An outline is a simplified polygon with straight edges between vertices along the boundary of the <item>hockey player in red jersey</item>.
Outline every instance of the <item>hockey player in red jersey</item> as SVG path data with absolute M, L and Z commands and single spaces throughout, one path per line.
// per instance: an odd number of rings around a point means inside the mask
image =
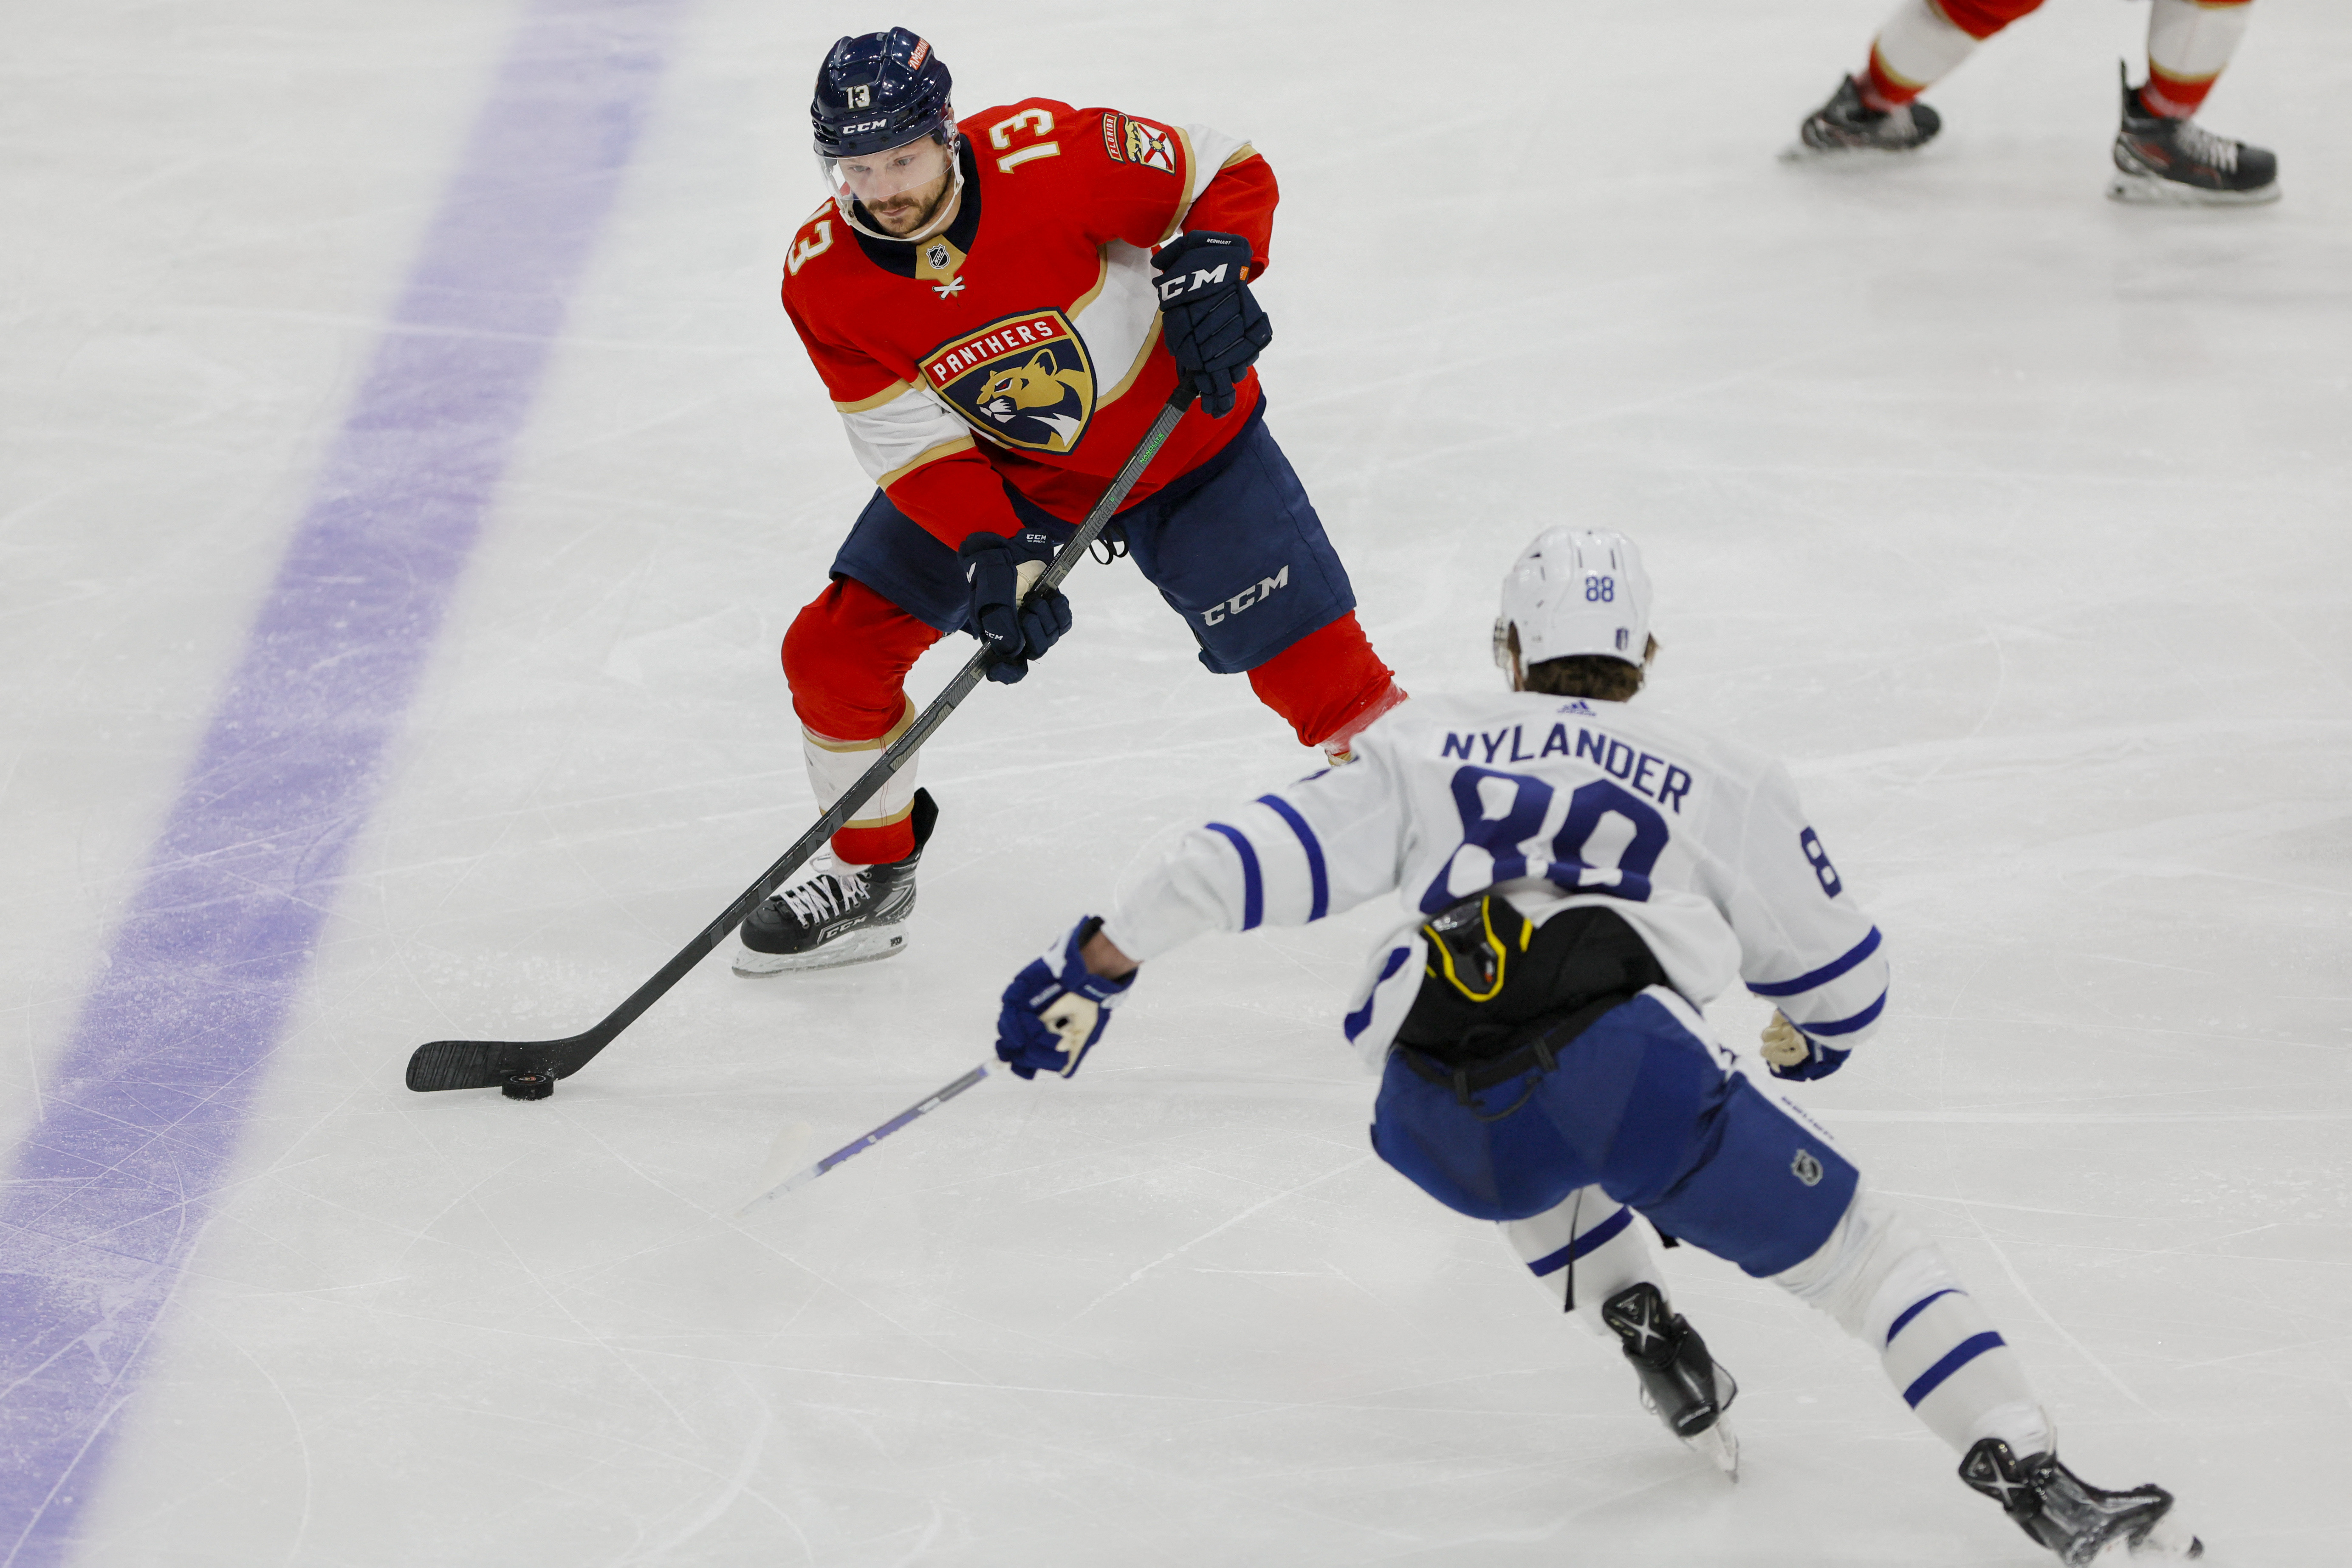
M 2124 83 L 2120 127 L 2111 153 L 2116 171 L 2107 194 L 2117 200 L 2196 204 L 2253 204 L 2277 199 L 2275 154 L 2207 132 L 2192 119 L 2237 48 L 2249 17 L 2251 0 L 2151 0 L 2147 79 L 2137 89 Z M 1874 40 L 1864 73 L 1844 79 L 1830 100 L 1803 122 L 1792 157 L 1915 150 L 1937 135 L 1941 121 L 1936 110 L 1916 100 L 1925 89 L 1957 67 L 1981 42 L 2042 5 L 2043 0 L 1902 0 Z
M 1024 605 L 1023 594 L 1097 500 L 1181 382 L 1199 397 L 1141 477 L 1108 531 L 1191 627 L 1212 672 L 1246 674 L 1255 694 L 1307 743 L 1343 759 L 1353 734 L 1404 697 L 1357 624 L 1351 585 L 1301 485 L 1266 428 L 1254 360 L 1272 333 L 1248 287 L 1265 268 L 1277 190 L 1272 170 L 1245 141 L 1214 131 L 1032 97 L 956 119 L 948 70 L 927 40 L 904 28 L 839 40 L 822 66 L 812 111 L 819 160 L 833 196 L 800 227 L 787 254 L 782 300 L 845 422 L 853 450 L 878 488 L 832 562 L 829 584 L 792 624 L 782 652 L 817 798 L 829 806 L 913 717 L 903 677 L 940 636 L 963 629 L 1003 655 L 990 678 L 1016 681 L 1071 624 L 1059 593 Z M 937 814 L 907 766 L 831 842 L 836 866 L 768 900 L 745 921 L 737 973 L 761 974 L 884 957 L 901 949 L 919 853 Z

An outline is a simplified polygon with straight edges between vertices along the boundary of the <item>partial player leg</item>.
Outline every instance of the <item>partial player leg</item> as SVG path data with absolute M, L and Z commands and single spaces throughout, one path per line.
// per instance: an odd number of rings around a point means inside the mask
M 915 788 L 916 765 L 901 768 L 830 843 L 835 864 L 765 900 L 744 922 L 735 971 L 749 977 L 888 957 L 904 949 L 921 848 L 937 816 L 929 795 Z M 903 689 L 904 676 L 940 633 L 856 580 L 838 577 L 796 617 L 782 645 L 783 664 L 803 730 L 804 761 L 820 808 L 829 808 L 910 721 L 916 710 Z
M 2125 82 L 2121 121 L 2112 156 L 2118 171 L 2107 192 L 2117 200 L 2201 205 L 2260 204 L 2278 198 L 2276 157 L 2271 152 L 2208 132 L 2192 119 L 2234 53 L 2250 17 L 2250 0 L 2152 0 L 2148 41 L 2149 79 L 2137 90 Z
M 1321 747 L 1334 762 L 1346 761 L 1355 734 L 1406 698 L 1356 621 L 1353 588 L 1308 497 L 1261 418 L 1234 438 L 1206 481 L 1171 500 L 1148 501 L 1120 523 L 1136 564 L 1193 632 L 1203 665 L 1216 674 L 1247 673 L 1259 699 L 1289 723 L 1303 744 Z
M 1643 1227 L 1633 1214 L 1596 1186 L 1587 1186 L 1549 1210 L 1526 1219 L 1503 1222 L 1500 1228 L 1536 1279 L 1591 1331 L 1617 1342 L 1641 1384 L 1644 1401 L 1674 1434 L 1736 1477 L 1738 1447 L 1724 1416 L 1738 1386 L 1712 1357 L 1702 1337 L 1669 1306 L 1668 1293 Z
M 1676 994 L 1654 985 L 1555 1047 L 1556 1065 L 1475 1089 L 1423 1076 L 1398 1052 L 1385 1070 L 1371 1140 L 1382 1158 L 1451 1208 L 1504 1221 L 1552 1210 L 1588 1183 L 1656 1222 L 1663 1230 L 1779 1283 L 1826 1311 L 1878 1353 L 1890 1382 L 1924 1422 L 1967 1458 L 1963 1476 L 1980 1489 L 2023 1484 L 2032 1495 L 2011 1497 L 2012 1517 L 2073 1564 L 2119 1541 L 2137 1551 L 2195 1555 L 2195 1539 L 2166 1524 L 2171 1498 L 2155 1487 L 2113 1495 L 2089 1488 L 2057 1463 L 2051 1426 L 2016 1357 L 1934 1248 L 1900 1215 L 1867 1192 L 1855 1168 L 1797 1106 L 1756 1089 L 1713 1041 L 1702 1017 Z
M 1406 693 L 1370 646 L 1352 611 L 1312 632 L 1246 672 L 1253 689 L 1263 703 L 1290 724 L 1303 745 L 1320 747 L 1334 764 L 1351 761 L 1353 737 L 1408 699 Z
M 2038 0 L 1904 0 L 1874 38 L 1864 72 L 1843 79 L 1829 101 L 1801 123 L 1798 143 L 1788 151 L 1790 157 L 1859 152 L 1904 152 L 1918 149 L 1940 132 L 1940 117 L 1932 107 L 1915 101 L 1925 89 L 1957 68 L 1984 40 L 2042 4 Z
M 1924 1423 L 1962 1457 L 1961 1478 L 2001 1503 L 2021 1528 L 2069 1563 L 2086 1563 L 2115 1542 L 2123 1542 L 2133 1553 L 2189 1558 L 2201 1554 L 2201 1543 L 2167 1520 L 2173 1497 L 2155 1485 L 2113 1493 L 2088 1486 L 2056 1459 L 2053 1429 L 2017 1357 L 1934 1247 L 1893 1206 L 1861 1185 L 1837 1227 L 1811 1258 L 1774 1277 L 1785 1289 L 1828 1313 L 1878 1354 L 1888 1380 Z

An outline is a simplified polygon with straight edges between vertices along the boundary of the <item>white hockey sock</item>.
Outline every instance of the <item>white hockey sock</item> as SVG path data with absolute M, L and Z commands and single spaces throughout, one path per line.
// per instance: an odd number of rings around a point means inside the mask
M 2054 1435 L 2016 1355 L 1958 1281 L 1938 1250 L 1864 1184 L 1836 1228 L 1812 1258 L 1773 1278 L 1801 1299 L 1824 1310 L 1878 1353 L 1890 1382 L 1927 1426 L 1961 1456 L 1984 1436 L 2000 1437 L 2021 1458 L 2053 1449 Z
M 2215 4 L 2209 0 L 2153 0 L 2147 39 L 2150 81 L 2145 94 L 2152 108 L 2179 118 L 2192 114 L 2233 55 L 2247 27 L 2251 8 L 2249 0 Z
M 1885 87 L 1892 86 L 1903 95 L 1897 101 L 1906 101 L 1957 68 L 1973 50 L 1978 41 L 1948 19 L 1929 0 L 1903 0 L 1877 34 L 1872 47 L 1873 85 L 1884 96 Z
M 803 727 L 803 753 L 809 779 L 821 812 L 828 809 L 879 757 L 882 751 L 909 726 L 918 710 L 909 697 L 899 721 L 884 736 L 870 740 L 845 741 L 824 736 Z M 920 753 L 894 773 L 845 826 L 845 830 L 878 828 L 904 819 L 911 809 Z
M 1603 1322 L 1600 1309 L 1609 1298 L 1638 1283 L 1650 1282 L 1671 1300 L 1638 1216 L 1594 1185 L 1579 1189 L 1556 1207 L 1528 1219 L 1502 1222 L 1499 1227 L 1538 1281 L 1557 1300 L 1565 1300 L 1572 1283 L 1575 1316 L 1589 1331 L 1616 1344 L 1619 1336 Z

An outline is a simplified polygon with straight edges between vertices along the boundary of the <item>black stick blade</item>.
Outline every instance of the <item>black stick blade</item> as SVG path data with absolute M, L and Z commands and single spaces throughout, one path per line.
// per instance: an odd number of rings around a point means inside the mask
M 411 1091 L 425 1092 L 498 1087 L 525 1066 L 525 1048 L 517 1045 L 481 1041 L 444 1040 L 428 1043 L 415 1049 L 406 1069 L 406 1086 Z
M 528 1042 L 508 1042 L 448 1040 L 430 1042 L 415 1049 L 406 1071 L 406 1086 L 415 1092 L 503 1087 L 517 1074 L 529 1072 L 561 1079 L 572 1075 L 600 1052 L 618 1030 L 608 1022 L 580 1036 L 561 1039 Z

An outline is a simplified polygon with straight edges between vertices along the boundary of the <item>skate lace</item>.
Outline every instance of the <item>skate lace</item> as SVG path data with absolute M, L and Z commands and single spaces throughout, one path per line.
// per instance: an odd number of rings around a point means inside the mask
M 2240 143 L 2209 132 L 2190 119 L 2178 122 L 2176 129 L 2177 144 L 2189 155 L 2227 172 L 2235 172 L 2239 160 Z
M 816 924 L 845 912 L 863 899 L 866 891 L 863 877 L 845 879 L 824 872 L 778 895 L 787 910 L 803 924 Z

